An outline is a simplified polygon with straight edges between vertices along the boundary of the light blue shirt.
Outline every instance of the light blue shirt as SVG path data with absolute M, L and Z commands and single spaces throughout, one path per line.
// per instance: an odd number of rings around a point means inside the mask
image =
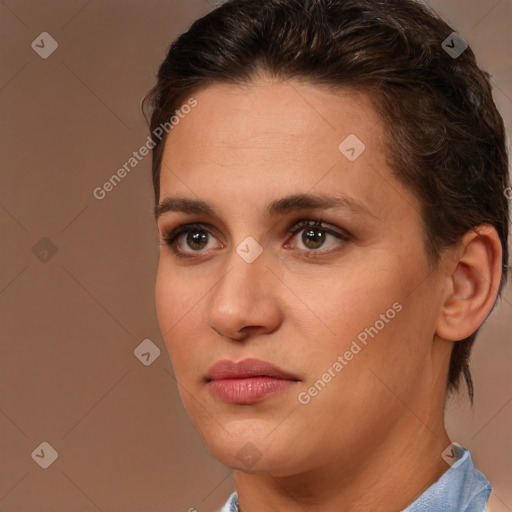
M 436 483 L 431 486 L 402 512 L 485 512 L 488 499 L 492 489 L 490 484 L 482 473 L 475 468 L 468 450 L 460 448 L 460 452 L 456 463 L 445 472 Z M 235 491 L 230 497 L 220 512 L 239 512 L 238 497 Z

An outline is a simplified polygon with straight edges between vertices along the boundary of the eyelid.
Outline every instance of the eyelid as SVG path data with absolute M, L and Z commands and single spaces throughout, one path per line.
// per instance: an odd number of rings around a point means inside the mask
M 352 240 L 352 235 L 345 230 L 325 222 L 320 219 L 302 219 L 293 224 L 293 225 L 288 231 L 288 233 L 295 235 L 301 231 L 309 227 L 312 228 L 318 228 L 343 240 L 348 241 Z
M 207 223 L 188 223 L 182 224 L 171 230 L 168 234 L 164 234 L 160 233 L 161 239 L 167 243 L 173 243 L 177 237 L 194 229 L 201 230 L 205 231 L 214 236 L 212 231 L 212 227 Z

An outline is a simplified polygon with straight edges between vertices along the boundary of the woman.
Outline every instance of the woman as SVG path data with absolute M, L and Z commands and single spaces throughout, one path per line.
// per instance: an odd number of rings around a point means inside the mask
M 201 19 L 173 43 L 146 102 L 152 110 L 154 209 L 162 242 L 156 290 L 158 320 L 174 368 L 184 406 L 211 453 L 234 471 L 236 489 L 222 511 L 484 511 L 492 487 L 473 465 L 469 452 L 448 439 L 443 418 L 445 399 L 464 380 L 472 398 L 469 356 L 477 331 L 493 307 L 506 277 L 508 222 L 508 166 L 503 122 L 493 102 L 487 74 L 477 67 L 473 53 L 462 38 L 427 8 L 410 0 L 231 0 Z

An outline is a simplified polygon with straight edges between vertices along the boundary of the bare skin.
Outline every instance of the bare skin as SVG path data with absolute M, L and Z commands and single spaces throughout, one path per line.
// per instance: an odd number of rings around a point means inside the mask
M 185 407 L 208 448 L 219 461 L 235 470 L 235 484 L 242 512 L 397 511 L 405 508 L 449 468 L 440 455 L 450 442 L 444 426 L 445 389 L 452 343 L 472 333 L 483 321 L 494 302 L 501 250 L 495 230 L 487 227 L 467 234 L 460 244 L 446 251 L 435 269 L 427 261 L 418 199 L 394 178 L 385 158 L 386 144 L 381 123 L 366 97 L 349 91 L 337 92 L 295 80 L 279 81 L 261 78 L 249 86 L 213 85 L 196 93 L 197 107 L 173 129 L 166 142 L 162 166 L 160 204 L 170 197 L 206 202 L 211 212 L 175 211 L 177 203 L 158 217 L 159 232 L 167 239 L 178 226 L 195 223 L 170 244 L 162 244 L 156 289 L 157 314 Z M 226 403 L 212 395 L 205 377 L 211 365 L 222 359 L 238 361 L 248 358 L 263 359 L 295 375 L 298 381 L 285 390 L 251 405 Z M 348 361 L 317 394 L 308 392 L 367 327 L 384 326 Z M 268 203 L 302 194 L 349 199 L 334 207 L 310 206 L 267 212 Z M 337 147 L 350 134 L 355 134 L 367 148 L 352 162 Z M 251 264 L 235 250 L 249 236 L 256 240 L 263 251 Z M 322 221 L 322 226 L 296 226 L 300 220 Z M 386 314 L 395 303 L 401 306 L 391 319 Z M 252 458 L 240 457 L 251 450 Z M 204 245 L 189 243 L 201 239 Z

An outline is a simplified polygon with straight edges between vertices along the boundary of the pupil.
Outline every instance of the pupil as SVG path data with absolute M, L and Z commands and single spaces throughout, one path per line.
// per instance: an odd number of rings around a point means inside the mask
M 187 236 L 187 243 L 189 247 L 195 250 L 199 250 L 203 248 L 203 247 L 207 245 L 207 238 L 208 236 L 206 232 L 202 231 L 198 231 L 194 232 L 189 232 Z
M 314 229 L 304 230 L 302 237 L 304 244 L 308 247 L 312 249 L 317 248 L 323 245 L 325 238 L 325 234 L 322 230 Z

